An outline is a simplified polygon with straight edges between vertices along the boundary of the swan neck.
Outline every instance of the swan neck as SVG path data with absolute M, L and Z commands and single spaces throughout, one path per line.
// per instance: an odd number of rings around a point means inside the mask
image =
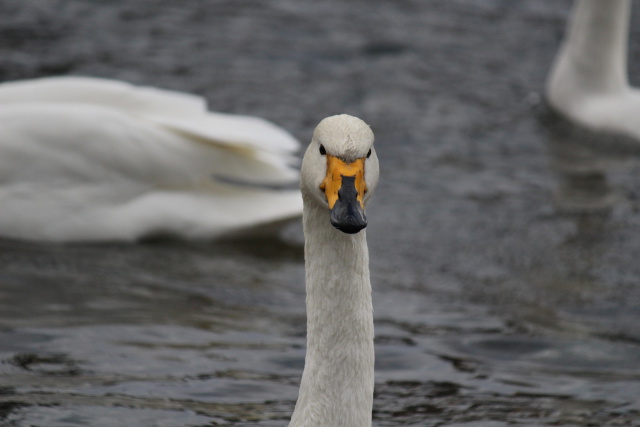
M 566 65 L 556 63 L 556 67 L 571 67 L 573 77 L 581 79 L 581 84 L 593 92 L 611 93 L 623 90 L 628 86 L 626 67 L 627 59 L 627 44 L 630 13 L 630 0 L 577 0 L 573 9 L 567 33 L 562 47 L 557 62 L 566 61 Z
M 299 396 L 290 426 L 371 427 L 374 373 L 373 322 L 368 252 L 365 231 L 350 235 L 337 230 L 331 225 L 328 209 L 305 201 L 303 224 L 305 236 L 305 258 L 307 301 L 307 351 Z

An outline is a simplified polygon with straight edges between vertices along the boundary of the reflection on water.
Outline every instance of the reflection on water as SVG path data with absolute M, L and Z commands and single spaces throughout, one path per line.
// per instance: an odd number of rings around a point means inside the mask
M 591 133 L 574 126 L 559 117 L 547 117 L 548 138 L 547 145 L 551 167 L 556 173 L 558 182 L 555 194 L 555 203 L 561 211 L 571 213 L 605 213 L 609 211 L 620 196 L 617 191 L 610 183 L 607 174 L 622 169 L 634 155 L 640 154 L 640 146 L 636 147 L 636 143 L 625 138 Z
M 219 425 L 284 425 L 293 408 L 304 358 L 304 298 L 301 247 L 277 241 L 207 244 L 161 242 L 140 245 L 58 246 L 2 241 L 0 247 L 2 301 L 0 347 L 2 386 L 1 401 L 3 425 L 67 426 L 71 425 L 118 426 L 124 416 L 135 425 L 190 426 Z M 629 396 L 640 393 L 640 360 L 637 343 L 534 335 L 522 331 L 470 302 L 449 302 L 419 290 L 398 292 L 390 283 L 376 289 L 376 373 L 375 426 L 414 425 L 510 425 L 517 419 L 572 425 L 593 425 L 593 420 L 626 419 L 640 409 Z
M 166 242 L 138 245 L 43 245 L 6 241 L 0 243 L 2 301 L 0 347 L 4 418 L 7 425 L 65 425 L 118 426 L 120 413 L 137 421 L 130 425 L 203 425 L 214 422 L 286 419 L 297 394 L 297 382 L 304 355 L 304 307 L 286 302 L 304 299 L 300 246 L 276 241 L 260 241 L 213 244 L 184 244 Z M 291 288 L 280 284 L 279 275 L 287 276 Z M 282 400 L 269 405 L 276 395 Z

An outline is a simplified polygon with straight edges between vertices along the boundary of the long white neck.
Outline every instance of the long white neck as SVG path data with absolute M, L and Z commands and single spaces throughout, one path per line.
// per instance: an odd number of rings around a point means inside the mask
M 553 66 L 547 88 L 552 104 L 566 102 L 559 98 L 571 96 L 577 88 L 590 94 L 617 94 L 627 89 L 628 83 L 626 68 L 627 60 L 627 43 L 630 12 L 630 0 L 576 0 L 565 39 Z
M 298 401 L 289 427 L 371 427 L 374 379 L 373 319 L 368 254 L 365 230 L 353 235 L 343 233 L 331 226 L 327 209 L 319 207 L 312 201 L 305 200 L 303 219 L 305 238 L 305 253 L 307 304 L 307 352 Z

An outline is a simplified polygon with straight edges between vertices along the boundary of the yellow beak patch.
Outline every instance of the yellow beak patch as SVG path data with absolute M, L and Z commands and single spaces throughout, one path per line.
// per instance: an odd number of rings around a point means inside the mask
M 359 158 L 349 164 L 337 157 L 326 154 L 327 162 L 327 171 L 326 176 L 319 188 L 325 192 L 330 209 L 333 208 L 339 197 L 338 193 L 342 186 L 342 177 L 355 177 L 355 186 L 357 193 L 357 199 L 363 209 L 363 196 L 367 189 L 364 177 L 364 170 L 365 158 Z

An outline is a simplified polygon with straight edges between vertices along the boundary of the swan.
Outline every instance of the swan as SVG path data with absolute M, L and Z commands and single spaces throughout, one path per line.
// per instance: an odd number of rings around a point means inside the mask
M 571 120 L 591 130 L 617 133 L 636 139 L 640 139 L 640 123 L 637 119 L 640 114 L 640 91 L 630 86 L 626 70 L 627 62 L 627 44 L 631 5 L 630 0 L 576 0 L 569 22 L 565 38 L 553 64 L 546 83 L 545 93 L 547 102 L 551 108 Z
M 164 235 L 186 238 L 213 238 L 298 217 L 302 211 L 302 200 L 298 189 L 277 190 L 274 186 L 295 182 L 299 177 L 292 164 L 299 143 L 290 134 L 273 124 L 259 118 L 208 112 L 204 99 L 193 95 L 154 88 L 136 86 L 120 81 L 83 77 L 52 77 L 0 84 L 0 236 L 19 239 L 60 242 L 79 241 L 133 241 L 147 236 Z
M 315 130 L 310 144 L 304 155 L 301 170 L 301 190 L 303 201 L 303 221 L 307 300 L 307 353 L 297 401 L 289 427 L 354 427 L 371 426 L 374 379 L 373 321 L 368 251 L 365 230 L 367 222 L 364 210 L 374 191 L 378 180 L 378 161 L 373 147 L 374 135 L 368 125 L 360 119 L 346 115 L 338 115 L 323 119 Z

